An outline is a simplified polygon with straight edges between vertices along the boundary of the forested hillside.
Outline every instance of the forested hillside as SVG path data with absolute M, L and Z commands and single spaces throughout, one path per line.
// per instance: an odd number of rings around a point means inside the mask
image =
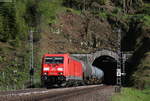
M 32 30 L 34 31 L 33 35 L 34 39 L 34 54 L 35 80 L 37 84 L 40 79 L 40 72 L 41 56 L 45 53 L 56 53 L 60 52 L 77 53 L 89 53 L 97 50 L 101 48 L 116 50 L 118 46 L 117 45 L 117 41 L 118 35 L 116 31 L 121 28 L 122 40 L 122 51 L 134 51 L 134 55 L 131 60 L 131 65 L 128 71 L 128 84 L 135 87 L 143 89 L 144 88 L 149 88 L 150 82 L 150 41 L 150 4 L 149 0 L 15 0 L 15 2 L 0 2 L 0 72 L 0 89 L 4 89 L 7 87 L 13 88 L 17 84 L 17 89 L 22 88 L 22 84 L 27 88 L 29 81 L 29 58 L 30 54 L 29 43 L 29 31 Z

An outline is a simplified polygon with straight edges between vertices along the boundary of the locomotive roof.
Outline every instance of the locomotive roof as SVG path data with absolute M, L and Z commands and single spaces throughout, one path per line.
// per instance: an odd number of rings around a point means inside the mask
M 59 54 L 54 53 L 56 54 L 52 54 L 46 53 L 48 54 L 44 54 L 44 56 L 59 56 L 70 55 L 68 53 L 62 54 L 59 53 Z
M 75 57 L 68 53 L 53 53 L 55 54 L 51 53 L 53 54 L 46 53 L 48 54 L 44 54 L 44 56 L 63 56 L 67 55 L 73 59 L 79 62 L 81 62 L 81 60 Z

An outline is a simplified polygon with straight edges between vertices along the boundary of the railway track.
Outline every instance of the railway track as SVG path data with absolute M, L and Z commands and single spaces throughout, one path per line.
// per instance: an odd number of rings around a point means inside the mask
M 30 89 L 17 91 L 9 92 L 0 92 L 0 101 L 93 101 L 100 101 L 97 99 L 101 99 L 100 96 L 103 97 L 110 95 L 114 92 L 113 86 L 99 85 L 91 85 L 89 86 L 82 86 L 66 88 L 48 89 Z M 105 100 L 100 100 L 103 101 L 107 101 Z M 105 98 L 102 98 L 103 99 L 105 99 Z M 96 99 L 98 100 L 95 100 Z

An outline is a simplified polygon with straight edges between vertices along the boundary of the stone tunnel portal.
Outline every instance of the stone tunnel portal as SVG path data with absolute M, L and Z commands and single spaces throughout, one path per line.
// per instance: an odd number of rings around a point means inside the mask
M 103 83 L 109 85 L 115 85 L 116 83 L 116 76 L 117 62 L 113 57 L 106 55 L 102 55 L 104 56 L 101 56 L 95 59 L 92 65 L 97 67 L 103 70 L 104 74 L 104 79 Z

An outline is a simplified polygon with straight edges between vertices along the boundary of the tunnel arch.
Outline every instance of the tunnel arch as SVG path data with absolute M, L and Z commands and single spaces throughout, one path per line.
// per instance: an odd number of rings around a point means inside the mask
M 89 54 L 71 54 L 76 57 L 77 57 L 77 58 L 82 60 L 89 64 L 93 64 L 92 65 L 97 67 L 103 70 L 104 72 L 104 84 L 113 85 L 117 84 L 116 83 L 116 78 L 117 80 L 116 76 L 117 72 L 116 74 L 117 68 L 117 61 L 119 60 L 119 56 L 117 52 L 118 51 L 105 49 L 101 49 L 99 50 Z
M 91 55 L 93 59 L 90 60 L 93 60 L 89 62 L 93 63 L 95 59 L 101 56 L 109 56 L 113 58 L 118 61 L 119 59 L 119 55 L 118 57 L 117 51 L 109 50 L 105 49 L 101 49 L 101 50 L 95 52 Z
M 103 70 L 104 74 L 104 78 L 103 83 L 109 85 L 115 85 L 116 83 L 116 74 L 117 64 L 117 60 L 113 57 L 109 55 L 102 55 L 100 56 L 95 58 L 92 64 L 92 65 L 97 67 Z

